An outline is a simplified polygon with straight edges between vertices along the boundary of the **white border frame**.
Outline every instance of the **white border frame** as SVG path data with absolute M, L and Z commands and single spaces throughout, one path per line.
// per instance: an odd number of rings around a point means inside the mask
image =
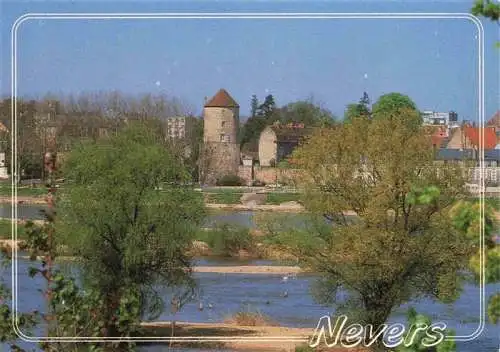
M 469 20 L 476 25 L 478 32 L 478 99 L 480 136 L 479 140 L 480 194 L 480 252 L 479 260 L 481 264 L 480 275 L 480 322 L 478 327 L 471 335 L 458 335 L 451 338 L 456 341 L 470 341 L 475 339 L 483 332 L 485 325 L 485 294 L 484 271 L 485 259 L 484 250 L 485 246 L 484 229 L 484 135 L 484 27 L 477 17 L 467 13 L 192 13 L 187 13 L 27 13 L 17 18 L 11 28 L 12 69 L 11 74 L 12 103 L 13 107 L 11 117 L 12 121 L 11 136 L 12 149 L 11 153 L 12 197 L 12 239 L 17 242 L 17 189 L 15 181 L 17 177 L 17 75 L 18 70 L 17 57 L 18 31 L 21 24 L 30 20 L 53 19 L 91 19 L 95 20 L 116 19 L 120 20 L 127 19 L 462 19 Z M 193 337 L 179 337 L 105 338 L 81 337 L 33 337 L 25 335 L 17 324 L 19 311 L 17 298 L 18 286 L 17 246 L 12 246 L 12 309 L 14 313 L 12 322 L 13 328 L 18 337 L 27 342 L 90 342 L 113 341 L 162 342 L 168 341 L 183 342 L 217 341 L 222 342 L 241 341 L 308 342 L 308 339 L 281 336 L 257 337 L 219 337 L 215 336 Z

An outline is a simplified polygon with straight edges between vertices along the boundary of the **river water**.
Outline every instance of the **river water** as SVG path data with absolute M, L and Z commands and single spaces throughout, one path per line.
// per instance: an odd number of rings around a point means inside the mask
M 196 273 L 202 299 L 205 308 L 202 312 L 198 309 L 199 301 L 194 301 L 188 304 L 174 316 L 167 312 L 163 313 L 157 320 L 170 320 L 174 318 L 179 321 L 202 322 L 220 322 L 229 316 L 239 311 L 246 310 L 262 312 L 280 325 L 292 327 L 315 327 L 319 318 L 334 311 L 333 307 L 325 307 L 315 302 L 310 293 L 311 285 L 316 278 L 312 275 L 299 275 L 284 282 L 280 275 L 256 274 L 234 274 Z M 465 285 L 463 295 L 451 305 L 440 304 L 426 299 L 397 308 L 391 316 L 390 322 L 406 323 L 406 309 L 411 305 L 419 312 L 429 315 L 434 322 L 439 321 L 444 322 L 459 335 L 470 335 L 478 328 L 480 321 L 480 289 L 472 285 Z M 31 279 L 27 274 L 27 269 L 30 264 L 25 260 L 18 260 L 18 290 L 17 294 L 19 310 L 28 311 L 35 309 L 44 311 L 44 302 L 37 288 L 43 287 L 43 281 L 39 278 Z M 459 342 L 457 350 L 461 352 L 490 351 L 498 351 L 499 337 L 498 328 L 486 322 L 483 333 L 471 342 Z M 252 212 L 231 213 L 227 212 L 212 215 L 206 225 L 221 222 L 231 222 L 245 226 L 252 225 Z M 274 265 L 272 261 L 233 261 L 204 258 L 197 260 L 196 265 Z M 39 207 L 29 206 L 19 206 L 18 217 L 33 218 L 38 216 Z M 486 285 L 486 297 L 500 290 L 500 284 Z M 10 206 L 0 208 L 0 217 L 10 217 Z M 140 350 L 149 352 L 163 350 L 158 346 L 143 346 Z M 10 270 L 5 270 L 1 276 L 10 286 L 11 279 Z M 190 349 L 183 349 L 184 352 L 196 352 L 202 350 Z M 285 291 L 289 294 L 287 298 L 282 297 Z

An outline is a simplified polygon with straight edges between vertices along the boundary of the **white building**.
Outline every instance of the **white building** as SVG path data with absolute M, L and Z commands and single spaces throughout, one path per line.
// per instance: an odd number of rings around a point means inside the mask
M 167 136 L 173 139 L 184 139 L 190 137 L 193 129 L 194 128 L 195 118 L 190 116 L 181 116 L 179 117 L 171 117 L 167 119 Z
M 426 125 L 435 125 L 444 126 L 450 128 L 457 127 L 459 126 L 458 121 L 458 117 L 457 113 L 452 111 L 448 112 L 443 112 L 426 111 L 422 112 L 423 122 Z

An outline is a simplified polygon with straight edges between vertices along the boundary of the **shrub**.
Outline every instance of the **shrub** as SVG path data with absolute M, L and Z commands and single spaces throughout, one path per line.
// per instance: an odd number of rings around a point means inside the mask
M 266 183 L 260 180 L 255 180 L 252 182 L 252 186 L 258 187 L 262 187 L 266 185 Z
M 207 202 L 209 203 L 222 204 L 236 204 L 240 203 L 240 200 L 243 194 L 242 192 L 234 192 L 231 190 L 224 190 L 223 192 L 219 192 L 207 193 Z
M 245 180 L 244 180 L 240 177 L 236 175 L 226 175 L 217 180 L 216 185 L 219 186 L 241 186 L 245 184 Z
M 228 257 L 237 255 L 240 250 L 246 250 L 250 252 L 255 251 L 255 246 L 254 239 L 250 233 L 249 229 L 241 227 L 232 227 L 228 224 L 224 224 L 213 229 L 206 231 L 199 231 L 198 233 L 197 240 L 207 243 L 212 250 L 212 253 L 215 255 Z
M 266 201 L 267 204 L 275 204 L 279 205 L 279 204 L 292 201 L 296 201 L 296 202 L 300 200 L 300 194 L 296 193 L 277 193 L 271 192 L 273 193 L 268 193 Z
M 270 326 L 277 325 L 269 317 L 258 311 L 253 312 L 248 309 L 238 312 L 232 316 L 225 319 L 225 323 L 234 324 L 240 326 Z

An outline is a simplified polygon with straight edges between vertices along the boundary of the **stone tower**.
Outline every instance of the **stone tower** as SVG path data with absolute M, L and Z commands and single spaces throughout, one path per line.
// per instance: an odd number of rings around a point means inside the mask
M 217 179 L 226 175 L 237 175 L 240 161 L 240 153 L 238 141 L 239 119 L 239 105 L 229 94 L 225 89 L 220 89 L 215 95 L 205 103 L 203 112 L 204 124 L 204 148 L 201 169 L 201 181 L 206 184 L 212 185 L 216 183 Z

